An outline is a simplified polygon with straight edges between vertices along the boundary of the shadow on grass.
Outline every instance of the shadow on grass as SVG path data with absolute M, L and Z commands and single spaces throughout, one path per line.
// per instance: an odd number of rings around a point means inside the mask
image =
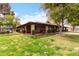
M 48 37 L 53 36 L 51 35 L 56 35 L 56 33 L 50 33 L 52 34 L 47 34 L 35 35 L 31 35 L 32 38 L 37 39 Z
M 65 35 L 62 37 L 68 38 L 65 40 L 69 40 L 74 42 L 79 43 L 79 35 Z

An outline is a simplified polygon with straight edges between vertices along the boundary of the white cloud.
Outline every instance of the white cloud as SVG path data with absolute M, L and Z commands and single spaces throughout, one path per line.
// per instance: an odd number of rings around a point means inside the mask
M 20 17 L 21 21 L 21 24 L 24 24 L 31 21 L 34 22 L 41 22 L 45 23 L 47 20 L 46 14 L 43 12 L 39 12 L 41 13 L 35 13 L 35 15 L 30 15 L 26 14 L 26 15 Z

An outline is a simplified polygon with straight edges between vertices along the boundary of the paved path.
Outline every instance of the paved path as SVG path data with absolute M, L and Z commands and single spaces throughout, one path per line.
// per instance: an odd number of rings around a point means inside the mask
M 79 35 L 79 33 L 71 32 L 64 32 L 64 34 L 71 35 Z

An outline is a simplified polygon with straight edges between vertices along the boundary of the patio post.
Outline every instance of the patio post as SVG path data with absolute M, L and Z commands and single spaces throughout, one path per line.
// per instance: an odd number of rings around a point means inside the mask
M 35 25 L 33 23 L 31 26 L 31 34 L 34 34 L 35 30 Z
M 48 26 L 46 26 L 46 33 L 48 33 Z

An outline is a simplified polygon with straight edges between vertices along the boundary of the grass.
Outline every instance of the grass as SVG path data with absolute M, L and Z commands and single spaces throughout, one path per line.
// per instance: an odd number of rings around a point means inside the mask
M 13 33 L 11 34 L 1 34 L 0 37 L 0 56 L 67 56 L 65 55 L 72 56 L 79 56 L 79 48 L 78 50 L 79 44 L 79 36 L 69 35 L 60 36 L 58 35 L 44 35 L 36 37 L 33 37 L 29 35 L 26 35 L 18 33 Z

